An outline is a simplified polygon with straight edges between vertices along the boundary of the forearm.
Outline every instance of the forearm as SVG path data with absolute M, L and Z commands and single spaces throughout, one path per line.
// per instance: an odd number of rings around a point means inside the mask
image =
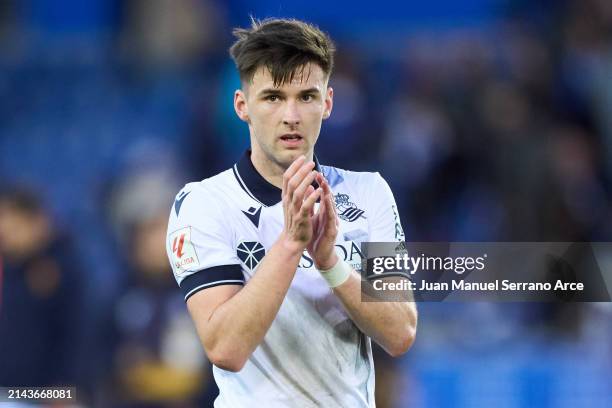
M 402 302 L 362 301 L 361 286 L 361 277 L 354 269 L 347 281 L 333 289 L 334 293 L 341 301 L 350 317 L 360 330 L 373 339 L 392 356 L 397 356 L 407 351 L 415 340 L 417 321 L 417 312 L 415 303 L 411 301 Z M 412 300 L 412 293 L 409 298 Z
M 213 354 L 221 359 L 231 358 L 234 363 L 238 360 L 238 366 L 242 365 L 261 342 L 277 314 L 294 276 L 302 251 L 290 245 L 281 237 L 270 249 L 262 261 L 253 277 L 247 282 L 245 286 L 230 299 L 215 309 L 205 326 L 206 334 L 202 337 L 206 339 L 204 346 L 209 354 Z

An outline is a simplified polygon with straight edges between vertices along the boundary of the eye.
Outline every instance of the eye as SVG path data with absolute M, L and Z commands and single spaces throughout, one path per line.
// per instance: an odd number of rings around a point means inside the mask
M 305 94 L 301 96 L 301 100 L 304 102 L 309 102 L 313 100 L 314 99 L 314 95 L 310 94 Z
M 278 95 L 273 95 L 273 94 L 265 97 L 265 100 L 271 102 L 275 102 L 279 100 L 280 99 Z

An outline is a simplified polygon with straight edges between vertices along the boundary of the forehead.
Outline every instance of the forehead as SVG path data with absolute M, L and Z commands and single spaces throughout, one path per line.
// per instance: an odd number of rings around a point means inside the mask
M 310 63 L 297 69 L 292 80 L 279 85 L 275 86 L 273 78 L 268 68 L 264 67 L 259 68 L 255 73 L 248 87 L 250 91 L 256 93 L 265 89 L 275 89 L 287 92 L 294 91 L 299 91 L 303 89 L 317 88 L 322 92 L 326 88 L 327 80 L 326 76 L 322 69 L 316 64 Z

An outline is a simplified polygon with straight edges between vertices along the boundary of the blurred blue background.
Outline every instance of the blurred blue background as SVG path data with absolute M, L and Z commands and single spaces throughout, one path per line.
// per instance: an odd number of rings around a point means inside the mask
M 175 194 L 185 182 L 206 178 L 232 165 L 248 145 L 247 127 L 233 113 L 232 96 L 239 83 L 228 53 L 232 26 L 249 26 L 249 17 L 294 17 L 313 22 L 332 35 L 339 51 L 331 84 L 335 91 L 334 113 L 323 127 L 316 151 L 322 163 L 355 170 L 380 171 L 393 188 L 408 241 L 612 241 L 612 2 L 605 0 L 481 0 L 418 2 L 321 2 L 177 0 L 4 0 L 0 8 L 0 385 L 76 384 L 83 406 L 168 407 L 209 406 L 216 390 L 206 361 L 173 278 L 163 249 L 168 212 Z M 377 398 L 379 407 L 612 407 L 612 308 L 610 304 L 428 304 L 421 304 L 417 344 L 403 358 L 391 360 L 377 349 Z

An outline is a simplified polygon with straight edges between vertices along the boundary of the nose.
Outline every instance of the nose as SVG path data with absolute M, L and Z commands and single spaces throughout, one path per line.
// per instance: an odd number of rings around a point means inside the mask
M 290 126 L 294 126 L 299 125 L 300 121 L 300 117 L 297 103 L 292 100 L 287 101 L 283 115 L 283 124 Z

